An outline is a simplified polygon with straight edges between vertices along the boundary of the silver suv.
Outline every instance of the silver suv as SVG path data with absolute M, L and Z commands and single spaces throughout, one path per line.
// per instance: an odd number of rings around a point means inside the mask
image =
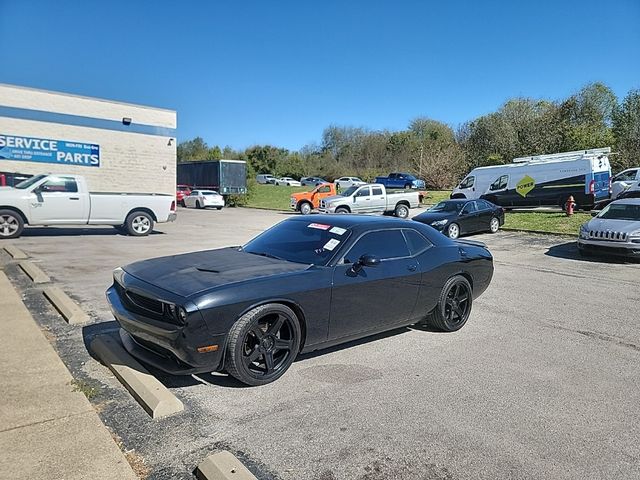
M 640 199 L 624 199 L 612 202 L 587 223 L 581 226 L 578 242 L 578 247 L 581 254 L 586 255 L 593 253 L 630 256 L 640 257 Z

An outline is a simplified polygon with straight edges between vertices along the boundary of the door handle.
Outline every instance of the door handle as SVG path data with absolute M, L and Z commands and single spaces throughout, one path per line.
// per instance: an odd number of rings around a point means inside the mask
M 417 269 L 417 265 L 410 265 L 407 267 L 409 271 L 416 271 Z
M 69 200 L 79 200 L 79 197 L 69 197 Z

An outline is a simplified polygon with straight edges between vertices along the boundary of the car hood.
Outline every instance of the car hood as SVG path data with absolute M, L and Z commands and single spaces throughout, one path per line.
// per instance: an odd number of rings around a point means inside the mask
M 312 196 L 310 192 L 300 192 L 296 193 L 292 193 L 291 195 L 291 198 L 298 200 L 305 198 L 311 198 L 311 196 Z
M 449 220 L 457 217 L 457 214 L 454 212 L 425 212 L 420 214 L 412 219 L 422 223 L 429 224 L 435 221 L 446 219 Z
M 613 219 L 608 219 L 592 218 L 586 225 L 588 230 L 599 231 L 606 231 L 608 230 L 617 232 L 630 234 L 631 233 L 640 230 L 640 221 L 617 220 Z
M 333 195 L 323 198 L 322 200 L 327 204 L 333 201 L 340 201 L 344 200 L 350 197 L 345 197 L 341 195 Z
M 309 265 L 270 258 L 239 251 L 237 247 L 204 251 L 151 259 L 129 264 L 123 268 L 127 273 L 145 282 L 184 297 L 188 297 L 213 288 L 233 283 L 265 277 L 287 274 L 308 269 Z

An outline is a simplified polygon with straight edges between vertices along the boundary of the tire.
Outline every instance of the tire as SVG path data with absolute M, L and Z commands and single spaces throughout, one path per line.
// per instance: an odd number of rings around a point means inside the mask
M 351 212 L 345 207 L 338 207 L 337 209 L 336 207 L 335 213 L 340 214 L 348 214 Z
M 223 207 L 219 206 L 220 207 L 215 207 L 218 211 L 222 210 Z
M 154 220 L 148 213 L 141 211 L 133 211 L 127 218 L 125 222 L 127 233 L 132 236 L 148 236 L 153 230 L 154 224 Z
M 406 190 L 411 189 L 411 184 L 406 184 L 405 186 L 404 184 L 404 189 Z
M 406 219 L 409 215 L 409 208 L 404 204 L 399 204 L 395 206 L 394 215 L 399 218 Z
M 294 361 L 299 351 L 301 340 L 301 330 L 299 320 L 294 312 L 283 304 L 272 303 L 254 308 L 238 319 L 230 329 L 226 353 L 226 363 L 225 367 L 228 373 L 241 382 L 247 385 L 254 386 L 262 385 L 275 381 L 283 375 Z
M 287 183 L 286 186 L 290 187 L 291 186 L 290 183 Z
M 500 226 L 500 222 L 498 218 L 496 217 L 492 217 L 489 228 L 490 233 L 497 233 L 499 230 Z
M 467 321 L 471 311 L 473 301 L 472 290 L 470 283 L 466 278 L 460 275 L 456 275 L 447 280 L 440 294 L 436 307 L 427 316 L 425 323 L 436 329 L 447 332 L 453 332 L 459 330 Z
M 196 203 L 196 208 L 199 209 L 203 209 L 203 207 L 200 202 L 199 199 Z
M 312 210 L 312 205 L 308 202 L 302 202 L 299 207 L 299 210 L 301 214 L 306 215 L 310 214 Z
M 445 234 L 451 239 L 456 239 L 459 237 L 460 233 L 460 228 L 458 224 L 456 223 L 451 223 L 447 228 Z
M 9 239 L 18 238 L 24 230 L 24 222 L 20 214 L 12 210 L 0 210 L 0 239 Z

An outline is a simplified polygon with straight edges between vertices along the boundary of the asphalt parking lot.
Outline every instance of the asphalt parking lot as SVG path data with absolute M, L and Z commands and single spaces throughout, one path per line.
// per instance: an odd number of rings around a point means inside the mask
M 140 259 L 239 244 L 286 217 L 285 213 L 247 209 L 233 209 L 200 211 L 180 209 L 177 223 L 157 226 L 157 233 L 145 238 L 124 237 L 111 228 L 35 228 L 13 243 L 31 255 L 43 270 L 82 305 L 95 322 L 81 329 L 63 323 L 10 264 L 6 269 L 72 373 L 100 390 L 92 401 L 106 423 L 129 450 L 135 450 L 152 470 L 149 478 L 192 478 L 192 467 L 213 448 L 224 447 L 238 454 L 262 478 L 301 479 L 511 479 L 640 478 L 640 315 L 640 263 L 580 259 L 572 238 L 504 232 L 471 237 L 486 242 L 495 256 L 495 275 L 489 290 L 475 302 L 469 323 L 458 333 L 446 334 L 408 328 L 298 359 L 282 379 L 262 387 L 245 388 L 221 374 L 196 377 L 159 377 L 185 403 L 185 412 L 161 421 L 152 421 L 107 370 L 88 355 L 84 343 L 96 333 L 116 331 L 104 296 L 113 268 Z

